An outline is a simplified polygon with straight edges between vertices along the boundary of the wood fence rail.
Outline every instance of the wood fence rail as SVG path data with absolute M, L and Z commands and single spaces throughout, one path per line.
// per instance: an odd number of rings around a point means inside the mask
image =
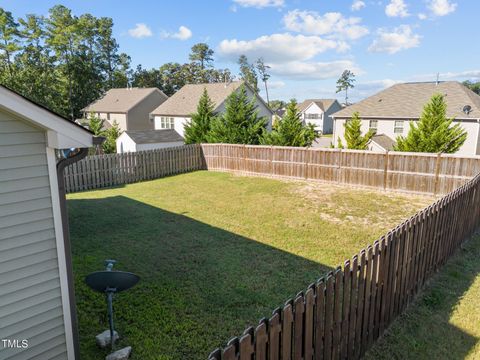
M 227 171 L 236 172 L 251 175 L 258 175 L 287 178 L 318 180 L 344 184 L 364 186 L 389 190 L 439 195 L 448 193 L 461 185 L 480 172 L 480 156 L 464 156 L 445 154 L 389 152 L 384 153 L 353 150 L 259 146 L 220 144 L 202 144 L 203 155 L 208 170 Z
M 67 193 L 113 186 L 131 183 L 158 178 L 166 176 L 198 170 L 205 168 L 202 152 L 200 145 L 186 145 L 177 147 L 129 153 L 101 155 L 89 156 L 77 162 L 72 164 L 65 169 L 65 184 Z
M 471 180 L 402 223 L 336 269 L 309 286 L 307 290 L 288 300 L 283 307 L 275 309 L 269 319 L 263 318 L 256 327 L 247 328 L 241 336 L 231 339 L 224 349 L 217 349 L 209 355 L 209 360 L 269 360 L 359 359 L 383 333 L 390 324 L 408 305 L 427 280 L 451 255 L 464 239 L 472 234 L 480 223 L 480 174 Z

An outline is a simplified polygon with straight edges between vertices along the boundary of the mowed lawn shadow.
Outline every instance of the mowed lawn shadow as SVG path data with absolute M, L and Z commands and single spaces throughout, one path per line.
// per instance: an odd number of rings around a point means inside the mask
M 261 317 L 270 315 L 271 311 L 332 268 L 190 218 L 187 213 L 177 214 L 122 196 L 95 199 L 68 200 L 82 359 L 96 359 L 107 354 L 96 348 L 94 336 L 107 328 L 105 300 L 103 296 L 88 289 L 84 283 L 84 277 L 90 272 L 103 269 L 103 260 L 112 258 L 118 260 L 115 269 L 136 272 L 142 281 L 134 288 L 117 296 L 114 302 L 117 328 L 122 338 L 118 346 L 129 345 L 133 347 L 133 359 L 205 359 L 211 350 L 224 344 L 230 337 L 238 335 L 249 325 L 255 325 Z
M 415 302 L 408 307 L 405 313 L 395 320 L 383 339 L 379 340 L 366 355 L 366 359 L 456 359 L 463 359 L 467 357 L 474 359 L 480 358 L 480 338 L 472 334 L 472 330 L 478 334 L 480 330 L 480 303 L 478 299 L 480 295 L 480 288 L 478 284 L 480 269 L 480 235 L 475 235 L 467 241 L 431 280 L 417 298 Z M 469 332 L 456 326 L 460 321 Z

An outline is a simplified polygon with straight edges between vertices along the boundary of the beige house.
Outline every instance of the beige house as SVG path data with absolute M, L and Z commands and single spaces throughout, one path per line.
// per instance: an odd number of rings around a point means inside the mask
M 131 130 L 143 130 L 154 129 L 153 120 L 149 117 L 149 113 L 169 98 L 157 88 L 117 88 L 108 90 L 103 97 L 97 100 L 83 109 L 82 110 L 86 118 L 93 112 L 97 116 L 104 120 L 107 127 L 116 121 L 122 131 Z
M 308 99 L 297 105 L 303 122 L 306 123 L 314 124 L 316 130 L 324 134 L 331 134 L 333 130 L 333 121 L 332 114 L 342 109 L 341 104 L 335 99 Z
M 203 93 L 204 89 L 206 89 L 210 98 L 215 105 L 214 111 L 219 114 L 225 112 L 225 101 L 230 94 L 238 90 L 243 85 L 245 85 L 248 97 L 251 98 L 255 97 L 259 116 L 265 116 L 268 120 L 268 128 L 271 129 L 273 112 L 261 97 L 253 91 L 249 85 L 242 81 L 235 81 L 228 83 L 189 84 L 184 86 L 167 100 L 150 113 L 154 120 L 155 129 L 174 129 L 180 136 L 184 137 L 184 126 L 191 121 L 191 114 L 196 112 L 198 103 Z
M 0 85 L 0 340 L 0 359 L 20 360 L 25 359 L 47 360 L 54 359 L 79 360 L 75 300 L 63 171 L 65 167 L 87 155 L 88 148 L 102 142 L 86 129 L 28 100 Z M 64 156 L 58 157 L 58 151 L 62 149 L 68 149 L 61 152 Z
M 456 154 L 465 155 L 475 155 L 480 154 L 480 97 L 472 91 L 460 83 L 455 81 L 445 82 L 421 82 L 397 84 L 344 109 L 334 114 L 334 128 L 333 135 L 335 146 L 339 137 L 345 145 L 344 132 L 344 123 L 351 118 L 354 112 L 359 112 L 362 123 L 362 133 L 372 130 L 391 139 L 385 143 L 393 143 L 398 136 L 407 136 L 409 129 L 409 121 L 418 121 L 424 106 L 434 94 L 439 93 L 444 95 L 447 106 L 447 117 L 455 118 L 454 123 L 459 123 L 468 133 L 466 141 Z

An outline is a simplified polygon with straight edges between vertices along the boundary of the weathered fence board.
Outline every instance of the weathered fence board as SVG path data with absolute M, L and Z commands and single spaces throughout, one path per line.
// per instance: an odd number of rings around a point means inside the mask
M 234 359 L 359 359 L 384 332 L 394 319 L 404 311 L 408 304 L 437 269 L 446 262 L 463 240 L 472 234 L 480 224 L 480 174 L 401 224 L 344 263 L 343 268 L 338 268 L 308 287 L 305 293 L 299 293 L 294 300 L 289 300 L 281 310 L 277 309 L 268 323 L 264 319 L 257 328 L 256 337 L 244 334 L 240 339 L 234 338 L 233 343 L 240 341 L 240 348 L 231 345 L 231 340 L 224 350 L 218 349 L 210 354 L 209 360 Z M 412 171 L 419 172 L 425 163 L 418 165 L 408 165 Z M 246 344 L 245 356 L 242 352 L 242 343 Z
M 389 152 L 384 153 L 354 150 L 260 146 L 221 144 L 201 144 L 207 170 L 230 171 L 253 175 L 261 175 L 274 177 L 315 180 L 370 187 L 390 190 L 440 195 L 448 193 L 464 183 L 480 172 L 480 156 L 463 157 L 456 155 Z
M 176 147 L 131 153 L 101 155 L 89 156 L 79 161 L 72 164 L 65 169 L 65 183 L 67 193 L 94 189 L 154 179 L 160 177 L 204 169 L 205 165 L 200 145 L 187 145 Z

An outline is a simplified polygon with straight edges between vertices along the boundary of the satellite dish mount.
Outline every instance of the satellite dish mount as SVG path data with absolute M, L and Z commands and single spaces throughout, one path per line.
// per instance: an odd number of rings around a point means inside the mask
M 108 315 L 110 331 L 110 342 L 112 350 L 114 349 L 114 329 L 113 306 L 113 296 L 114 294 L 128 289 L 136 285 L 140 278 L 135 274 L 129 272 L 117 271 L 112 270 L 116 260 L 108 259 L 110 260 L 105 260 L 106 270 L 94 272 L 88 275 L 85 279 L 86 283 L 92 290 L 104 293 L 106 297 Z

